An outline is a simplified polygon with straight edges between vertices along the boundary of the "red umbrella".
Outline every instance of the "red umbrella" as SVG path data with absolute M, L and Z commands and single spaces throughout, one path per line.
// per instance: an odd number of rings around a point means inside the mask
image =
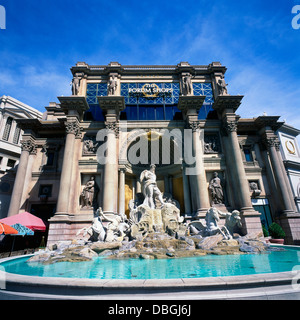
M 7 235 L 14 234 L 18 234 L 18 231 L 12 227 L 6 224 L 0 222 L 0 235 Z
M 43 220 L 27 212 L 24 212 L 19 214 L 2 219 L 0 221 L 6 224 L 11 225 L 18 223 L 34 231 L 44 231 L 46 230 L 46 226 L 43 221 Z

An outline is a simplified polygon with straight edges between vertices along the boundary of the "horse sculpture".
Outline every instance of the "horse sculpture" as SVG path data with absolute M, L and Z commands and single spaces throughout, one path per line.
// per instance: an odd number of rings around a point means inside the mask
M 228 230 L 226 226 L 220 227 L 219 228 L 218 223 L 220 220 L 219 214 L 220 212 L 216 208 L 212 207 L 207 211 L 205 219 L 206 223 L 205 227 L 202 222 L 198 221 L 194 221 L 189 224 L 189 228 L 191 233 L 200 235 L 204 237 L 208 236 L 212 236 L 217 234 L 221 234 L 226 240 L 232 239 L 232 236 Z

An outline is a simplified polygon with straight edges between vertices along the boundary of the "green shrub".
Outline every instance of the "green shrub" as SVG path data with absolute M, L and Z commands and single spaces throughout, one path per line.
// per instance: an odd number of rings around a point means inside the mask
M 281 226 L 276 223 L 272 223 L 269 227 L 269 233 L 272 238 L 277 239 L 281 239 L 285 238 L 286 234 L 285 233 L 281 227 Z
M 262 225 L 262 228 L 264 237 L 268 237 L 269 235 L 269 233 L 266 227 L 264 226 L 266 225 Z

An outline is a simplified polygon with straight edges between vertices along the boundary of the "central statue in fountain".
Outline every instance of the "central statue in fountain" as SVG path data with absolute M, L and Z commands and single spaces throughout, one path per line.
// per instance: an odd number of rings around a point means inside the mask
M 156 166 L 152 164 L 149 170 L 145 170 L 141 173 L 140 178 L 144 199 L 141 204 L 136 201 L 130 201 L 130 218 L 129 220 L 131 224 L 131 237 L 135 239 L 140 239 L 144 237 L 149 233 L 155 232 L 166 233 L 173 235 L 183 230 L 182 223 L 184 218 L 180 216 L 180 208 L 176 207 L 176 202 L 167 196 L 164 200 L 162 193 L 157 186 L 155 170 Z
M 156 167 L 153 163 L 150 167 L 150 170 L 145 170 L 141 173 L 140 178 L 141 184 L 142 182 L 142 187 L 143 193 L 145 198 L 143 204 L 147 206 L 151 209 L 155 209 L 156 208 L 154 200 L 155 196 L 160 202 L 162 207 L 164 206 L 164 202 L 163 199 L 162 194 L 158 187 L 157 188 L 155 169 Z

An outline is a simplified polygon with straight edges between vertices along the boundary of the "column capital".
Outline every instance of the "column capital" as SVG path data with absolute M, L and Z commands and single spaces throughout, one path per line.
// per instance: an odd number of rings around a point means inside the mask
M 120 129 L 119 126 L 118 121 L 106 121 L 105 124 L 106 129 L 110 132 L 113 132 L 115 135 L 117 139 L 119 137 L 119 133 Z
M 75 138 L 81 138 L 81 129 L 79 124 L 78 121 L 67 121 L 66 120 L 65 125 L 66 134 L 73 134 L 77 137 Z
M 222 129 L 224 135 L 228 135 L 233 132 L 237 132 L 238 123 L 239 119 L 239 116 L 237 116 L 233 118 L 228 118 L 223 120 Z
M 192 129 L 192 132 L 196 132 L 196 131 L 200 130 L 201 126 L 200 128 L 200 121 L 193 121 L 191 120 L 187 123 L 187 127 L 190 129 Z
M 261 141 L 263 146 L 268 150 L 270 150 L 270 148 L 275 147 L 278 152 L 280 149 L 280 142 L 278 137 L 276 136 L 264 136 Z
M 126 173 L 127 170 L 125 166 L 123 165 L 120 166 L 119 164 L 119 171 L 123 173 Z
M 36 154 L 37 144 L 36 146 L 35 142 L 31 139 L 27 140 L 22 140 L 21 143 L 21 148 L 22 152 L 25 151 L 29 152 L 31 154 Z

